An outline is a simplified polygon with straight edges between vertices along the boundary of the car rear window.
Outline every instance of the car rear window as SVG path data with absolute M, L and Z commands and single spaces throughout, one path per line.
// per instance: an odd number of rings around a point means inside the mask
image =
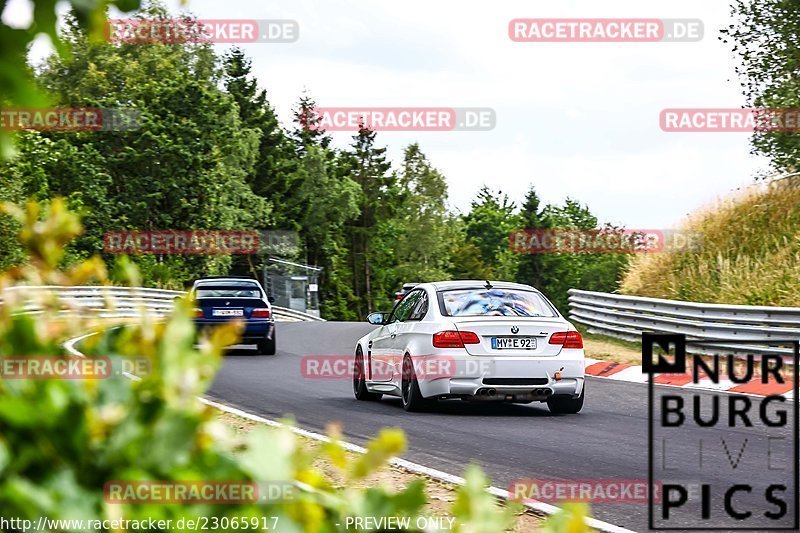
M 512 289 L 485 289 L 461 289 L 444 291 L 440 292 L 443 309 L 443 313 L 447 316 L 517 316 L 540 317 L 553 317 L 557 316 L 551 305 L 537 292 Z
M 197 287 L 196 292 L 196 298 L 200 299 L 207 298 L 260 298 L 261 294 L 258 287 L 251 284 L 246 285 L 232 286 L 206 286 L 202 285 Z

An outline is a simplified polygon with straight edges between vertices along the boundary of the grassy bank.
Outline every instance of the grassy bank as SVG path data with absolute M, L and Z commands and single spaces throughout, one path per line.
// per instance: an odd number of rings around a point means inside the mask
M 702 249 L 695 252 L 647 255 L 635 258 L 621 284 L 621 293 L 632 295 L 704 302 L 756 305 L 800 306 L 800 179 L 792 178 L 766 185 L 754 186 L 724 199 L 690 216 L 680 229 L 702 234 Z

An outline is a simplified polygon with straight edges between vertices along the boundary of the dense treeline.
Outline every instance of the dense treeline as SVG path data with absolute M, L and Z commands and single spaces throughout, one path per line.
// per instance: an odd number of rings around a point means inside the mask
M 19 136 L 17 158 L 0 166 L 0 199 L 21 203 L 32 197 L 43 201 L 60 195 L 83 214 L 86 232 L 69 251 L 68 262 L 101 253 L 113 272 L 121 258 L 103 252 L 103 233 L 113 230 L 258 230 L 279 229 L 299 232 L 303 250 L 296 260 L 323 267 L 320 290 L 323 317 L 353 320 L 390 304 L 391 295 L 403 282 L 467 278 L 515 280 L 540 286 L 564 310 L 568 287 L 613 291 L 628 258 L 621 255 L 518 255 L 509 250 L 508 233 L 519 228 L 595 229 L 599 223 L 586 207 L 570 199 L 563 206 L 541 206 L 533 186 L 519 207 L 502 192 L 480 189 L 466 215 L 447 208 L 447 181 L 415 143 L 405 148 L 403 160 L 393 165 L 373 130 L 360 129 L 346 148 L 335 148 L 325 131 L 308 127 L 309 111 L 317 105 L 308 93 L 299 98 L 291 125 L 281 126 L 264 90 L 255 81 L 248 58 L 236 48 L 220 58 L 208 44 L 114 44 L 91 40 L 74 24 L 68 24 L 64 38 L 72 47 L 72 57 L 51 56 L 36 72 L 36 79 L 60 107 L 133 108 L 141 112 L 141 128 L 134 131 L 26 132 Z M 176 288 L 200 274 L 258 273 L 264 257 L 212 255 L 142 255 L 132 258 L 140 267 L 144 284 Z M 14 264 L 22 258 L 8 220 L 0 220 L 0 268 Z M 170 17 L 162 7 L 153 6 L 139 14 L 143 17 Z

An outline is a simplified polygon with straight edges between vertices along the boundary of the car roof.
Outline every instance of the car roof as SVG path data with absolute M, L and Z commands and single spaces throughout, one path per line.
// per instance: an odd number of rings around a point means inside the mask
M 222 286 L 234 285 L 232 286 L 243 285 L 260 286 L 257 280 L 252 278 L 234 277 L 212 277 L 207 278 L 202 278 L 195 281 L 193 285 L 197 286 L 201 285 Z
M 457 280 L 455 281 L 445 281 L 422 284 L 431 286 L 434 290 L 439 291 L 459 289 L 486 289 L 487 280 Z M 532 286 L 518 283 L 497 281 L 488 280 L 493 288 L 510 289 L 514 289 L 538 292 L 541 292 Z
M 203 280 L 220 279 L 235 279 L 252 280 L 256 280 L 252 276 L 230 275 L 212 275 L 210 276 L 204 276 L 197 278 L 197 281 Z

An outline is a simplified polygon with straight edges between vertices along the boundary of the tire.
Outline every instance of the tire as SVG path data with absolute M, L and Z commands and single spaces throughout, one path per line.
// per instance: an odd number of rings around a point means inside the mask
M 404 410 L 408 412 L 418 412 L 427 410 L 433 405 L 434 401 L 424 398 L 421 393 L 411 358 L 407 356 L 403 359 L 401 389 L 401 396 Z
M 359 346 L 356 351 L 353 373 L 353 389 L 356 400 L 363 401 L 377 401 L 381 399 L 383 395 L 380 393 L 373 393 L 368 391 L 366 384 L 366 375 L 364 369 L 364 362 L 363 353 L 361 347 Z
M 585 392 L 585 383 L 584 388 L 578 398 L 564 397 L 553 397 L 547 400 L 548 407 L 551 413 L 556 414 L 576 414 L 581 411 L 584 404 Z
M 275 355 L 276 351 L 276 332 L 273 328 L 272 334 L 272 338 L 259 343 L 258 344 L 258 353 L 262 355 Z

